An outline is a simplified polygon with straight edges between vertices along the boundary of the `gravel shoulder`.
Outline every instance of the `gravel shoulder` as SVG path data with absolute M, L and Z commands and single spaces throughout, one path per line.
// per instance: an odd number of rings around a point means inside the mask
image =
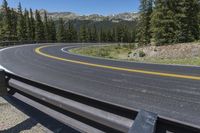
M 5 100 L 4 98 L 0 97 L 0 132 L 7 133 L 15 133 L 13 132 L 22 133 L 43 133 L 50 132 L 50 131 L 39 123 L 22 112 Z

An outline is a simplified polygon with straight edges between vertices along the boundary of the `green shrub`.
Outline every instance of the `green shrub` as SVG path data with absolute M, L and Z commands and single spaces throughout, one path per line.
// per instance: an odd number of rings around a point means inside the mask
M 129 47 L 130 49 L 134 49 L 135 48 L 135 44 L 133 44 L 129 43 Z
M 121 45 L 119 44 L 116 46 L 115 47 L 116 50 L 121 49 Z
M 131 50 L 129 53 L 128 51 L 128 55 L 132 54 Z
M 101 48 L 100 50 L 99 48 L 98 55 L 98 56 L 102 57 L 106 57 L 110 55 L 110 54 L 109 50 L 105 48 Z
M 146 55 L 143 51 L 139 51 L 139 57 L 145 57 Z
M 129 45 L 125 44 L 123 45 L 122 46 L 122 47 L 127 49 L 128 47 L 129 49 Z

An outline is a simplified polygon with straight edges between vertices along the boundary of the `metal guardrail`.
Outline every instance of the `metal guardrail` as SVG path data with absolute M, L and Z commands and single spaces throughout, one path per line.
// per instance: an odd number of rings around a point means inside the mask
M 5 72 L 2 70 L 0 70 L 0 96 L 2 96 L 6 95 L 7 91 L 6 86 L 5 76 Z
M 55 41 L 32 41 L 26 40 L 28 41 L 1 41 L 0 43 L 0 47 L 6 47 L 18 45 L 32 44 L 41 43 L 55 43 Z
M 92 98 L 57 88 L 41 83 L 31 80 L 0 70 L 0 92 L 5 92 L 8 88 L 8 94 L 13 95 L 14 93 L 18 93 L 34 101 L 40 105 L 38 109 L 46 113 L 52 117 L 82 132 L 97 133 L 105 132 L 112 133 L 118 132 L 129 133 L 168 133 L 166 132 L 175 133 L 199 133 L 200 129 L 184 123 L 178 122 L 157 116 L 157 114 L 145 111 L 140 111 L 123 107 L 110 103 L 103 102 Z M 41 105 L 45 107 L 46 108 L 41 108 Z
M 30 44 L 34 44 L 38 42 L 35 41 L 1 41 L 0 44 L 1 47 L 5 47 L 17 45 Z

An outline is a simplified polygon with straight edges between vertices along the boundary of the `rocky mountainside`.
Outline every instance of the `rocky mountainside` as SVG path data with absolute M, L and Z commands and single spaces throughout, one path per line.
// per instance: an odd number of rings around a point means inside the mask
M 55 20 L 59 20 L 57 19 L 62 18 L 66 21 L 71 20 L 83 20 L 100 21 L 110 21 L 114 22 L 127 21 L 134 21 L 138 18 L 139 14 L 137 13 L 127 13 L 129 12 L 125 13 L 115 14 L 107 16 L 99 15 L 99 14 L 83 15 L 79 15 L 75 13 L 71 12 L 49 12 L 48 15 L 50 17 L 54 19 Z M 43 14 L 45 10 L 40 10 L 40 13 Z

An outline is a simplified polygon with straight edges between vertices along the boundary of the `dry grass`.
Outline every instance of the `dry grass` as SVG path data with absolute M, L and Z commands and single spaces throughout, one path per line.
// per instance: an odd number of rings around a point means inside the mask
M 140 48 L 134 49 L 133 46 L 125 45 L 117 45 L 99 46 L 95 46 L 80 48 L 74 49 L 70 51 L 77 54 L 99 57 L 108 58 L 122 60 L 134 61 L 139 62 L 155 63 L 166 64 L 174 64 L 189 65 L 193 65 L 200 66 L 200 47 L 199 43 L 187 43 L 183 44 L 179 44 L 164 46 L 158 46 L 160 47 L 153 46 Z M 145 56 L 143 57 L 138 56 L 141 51 L 145 53 Z

